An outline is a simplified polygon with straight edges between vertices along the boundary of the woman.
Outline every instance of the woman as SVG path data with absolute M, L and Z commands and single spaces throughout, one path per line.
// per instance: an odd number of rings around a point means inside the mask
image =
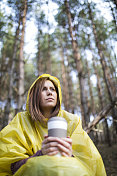
M 60 83 L 58 79 L 54 77 L 47 74 L 44 74 L 37 78 L 30 88 L 28 93 L 27 100 L 27 106 L 26 104 L 27 111 L 19 113 L 16 116 L 10 123 L 10 124 L 3 129 L 0 134 L 0 174 L 4 176 L 8 175 L 23 176 L 32 176 L 30 175 L 38 176 L 36 175 L 43 176 L 47 175 L 50 176 L 58 175 L 61 176 L 78 176 L 76 175 L 85 176 L 106 176 L 104 165 L 100 155 L 93 143 L 86 133 L 82 129 L 80 120 L 77 116 L 67 112 L 61 109 L 61 104 L 62 100 Z M 67 138 L 47 137 L 47 122 L 49 118 L 54 116 L 63 117 L 67 120 L 68 125 Z M 58 157 L 54 156 L 60 151 L 63 157 Z

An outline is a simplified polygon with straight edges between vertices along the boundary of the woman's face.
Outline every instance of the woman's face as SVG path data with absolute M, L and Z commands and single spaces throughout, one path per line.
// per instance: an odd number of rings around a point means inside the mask
M 57 93 L 54 85 L 50 80 L 46 80 L 42 88 L 41 95 L 40 105 L 42 112 L 47 111 L 52 111 L 55 106 L 56 106 L 57 102 Z

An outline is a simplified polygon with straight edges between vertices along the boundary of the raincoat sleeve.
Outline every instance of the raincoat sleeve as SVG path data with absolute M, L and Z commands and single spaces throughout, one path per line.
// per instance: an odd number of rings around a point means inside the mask
M 96 176 L 106 176 L 106 172 L 104 166 L 101 156 L 95 146 L 92 141 L 88 135 L 82 128 L 81 124 L 81 120 L 79 118 L 79 122 L 76 128 L 71 137 L 72 139 L 72 143 L 73 143 L 72 147 L 73 151 L 73 155 L 78 159 L 80 159 L 80 160 L 85 166 L 89 168 L 92 173 Z
M 10 124 L 5 127 L 0 133 L 0 175 L 4 176 L 8 175 L 12 175 L 11 170 L 11 163 L 13 163 L 19 160 L 27 158 L 35 153 L 32 151 L 32 146 L 33 140 L 31 140 L 35 137 L 32 137 L 32 139 L 29 138 L 34 135 L 32 131 L 32 129 L 28 119 L 24 117 L 28 116 L 25 114 L 27 113 L 18 113 L 10 123 Z M 29 134 L 33 134 L 31 136 L 27 135 Z M 27 129 L 25 129 L 26 127 Z M 28 128 L 27 127 L 28 125 Z

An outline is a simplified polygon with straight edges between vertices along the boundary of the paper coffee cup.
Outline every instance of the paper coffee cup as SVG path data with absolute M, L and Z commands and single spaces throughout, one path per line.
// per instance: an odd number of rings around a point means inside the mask
M 48 122 L 48 136 L 57 137 L 62 138 L 67 137 L 67 122 L 64 118 L 60 117 L 53 117 L 49 119 Z M 60 157 L 61 155 L 60 151 L 57 155 L 54 155 Z

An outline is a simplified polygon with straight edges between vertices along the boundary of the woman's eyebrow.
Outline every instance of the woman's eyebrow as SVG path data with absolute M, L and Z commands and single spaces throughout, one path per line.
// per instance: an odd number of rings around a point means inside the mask
M 50 86 L 50 88 L 54 88 L 55 90 L 55 87 L 54 86 Z
M 42 90 L 48 87 L 44 86 L 42 89 Z

